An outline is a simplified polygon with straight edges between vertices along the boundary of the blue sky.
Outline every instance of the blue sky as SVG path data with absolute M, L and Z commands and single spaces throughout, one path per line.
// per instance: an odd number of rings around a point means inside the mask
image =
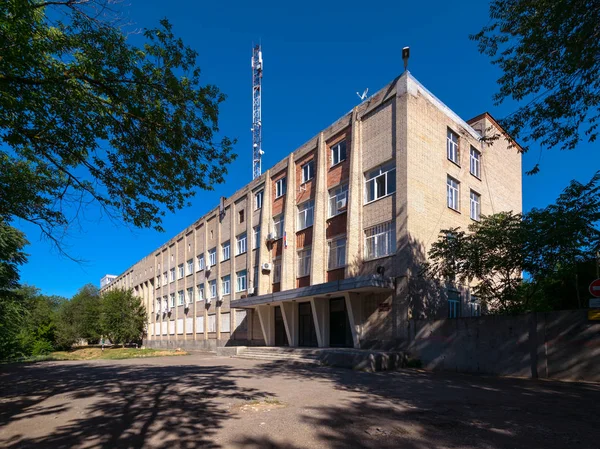
M 263 168 L 270 167 L 360 102 L 355 93 L 366 88 L 373 93 L 404 71 L 400 52 L 403 46 L 411 46 L 410 72 L 424 85 L 465 120 L 487 111 L 498 119 L 513 111 L 514 105 L 494 106 L 491 99 L 499 72 L 467 37 L 488 22 L 488 2 L 471 0 L 458 2 L 437 1 L 419 2 L 346 1 L 260 2 L 203 2 L 188 0 L 131 0 L 122 4 L 123 13 L 136 28 L 154 27 L 163 16 L 170 20 L 177 35 L 198 51 L 204 82 L 216 84 L 229 97 L 221 109 L 220 127 L 223 134 L 237 138 L 238 159 L 229 167 L 226 183 L 213 192 L 199 192 L 189 207 L 164 218 L 165 233 L 132 229 L 102 218 L 94 207 L 88 210 L 77 228 L 72 229 L 65 242 L 70 255 L 86 262 L 77 263 L 59 255 L 47 241 L 41 240 L 36 229 L 17 223 L 29 238 L 29 263 L 21 269 L 23 283 L 37 285 L 44 293 L 70 296 L 86 283 L 97 284 L 105 273 L 118 274 L 149 253 L 216 205 L 220 196 L 229 196 L 251 180 L 251 82 L 250 61 L 252 44 L 261 41 L 264 58 L 263 99 Z M 546 151 L 541 153 L 542 173 L 523 177 L 524 208 L 541 207 L 553 201 L 571 179 L 587 181 L 600 166 L 600 153 L 593 151 L 593 145 L 587 144 L 572 152 Z M 535 147 L 523 157 L 523 170 L 529 170 L 540 159 L 540 151 Z

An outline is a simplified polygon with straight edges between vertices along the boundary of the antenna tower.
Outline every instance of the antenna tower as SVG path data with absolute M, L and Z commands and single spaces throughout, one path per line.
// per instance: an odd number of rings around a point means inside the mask
M 261 119 L 261 102 L 262 84 L 263 64 L 261 46 L 257 45 L 253 48 L 252 63 L 251 61 L 253 88 L 252 94 L 253 98 L 253 121 L 251 130 L 253 139 L 253 180 L 261 176 L 261 158 L 264 153 L 262 149 L 262 135 L 261 130 L 262 126 Z

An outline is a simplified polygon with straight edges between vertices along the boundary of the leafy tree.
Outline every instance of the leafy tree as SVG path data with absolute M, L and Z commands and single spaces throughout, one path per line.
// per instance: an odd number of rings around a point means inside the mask
M 147 317 L 145 308 L 138 297 L 136 297 L 131 290 L 126 290 L 116 289 L 103 294 L 101 298 L 101 306 L 100 323 L 103 334 L 107 336 L 114 345 L 140 341 L 144 336 Z
M 466 232 L 458 228 L 444 230 L 429 252 L 429 262 L 427 270 L 431 275 L 445 279 L 456 279 L 461 283 L 474 285 L 474 291 L 487 305 L 490 310 L 502 313 L 517 313 L 534 310 L 552 310 L 558 307 L 580 307 L 584 305 L 581 298 L 582 287 L 590 280 L 590 269 L 600 248 L 600 171 L 586 185 L 573 180 L 555 202 L 543 209 L 534 209 L 524 215 L 505 212 L 482 218 L 480 222 L 473 223 Z M 558 297 L 559 292 L 563 292 L 564 297 Z
M 17 290 L 17 295 L 21 297 L 21 302 L 25 308 L 25 319 L 21 327 L 21 331 L 19 335 L 20 342 L 24 352 L 27 355 L 39 355 L 45 352 L 51 352 L 55 347 L 58 310 L 65 299 L 57 296 L 49 296 L 41 294 L 40 290 L 31 286 L 23 286 Z
M 12 290 L 19 286 L 19 276 L 18 267 L 27 261 L 27 256 L 23 250 L 24 246 L 28 243 L 23 233 L 11 226 L 4 220 L 0 216 L 0 301 L 11 295 Z M 2 195 L 0 195 L 0 202 L 2 202 Z
M 186 205 L 197 189 L 210 189 L 223 181 L 227 166 L 234 158 L 231 140 L 226 137 L 217 138 L 219 106 L 225 98 L 215 85 L 201 84 L 196 52 L 176 37 L 168 20 L 162 20 L 158 28 L 144 30 L 141 36 L 130 35 L 119 20 L 116 3 L 110 0 L 2 0 L 0 11 L 0 195 L 0 217 L 18 217 L 39 226 L 41 232 L 59 245 L 64 231 L 85 205 L 94 200 L 108 215 L 140 227 L 152 227 L 159 230 L 165 210 L 174 211 Z M 132 44 L 132 36 L 144 42 L 140 47 Z
M 497 105 L 509 99 L 525 102 L 514 113 L 500 122 L 513 137 L 521 137 L 523 142 L 537 141 L 545 147 L 558 147 L 562 149 L 574 149 L 583 138 L 593 143 L 598 136 L 600 94 L 600 2 L 585 0 L 492 0 L 489 8 L 490 22 L 480 32 L 469 37 L 478 43 L 479 52 L 492 58 L 492 63 L 500 67 L 502 74 L 498 81 L 500 87 L 494 98 Z
M 78 291 L 69 301 L 65 302 L 59 312 L 57 336 L 58 344 L 62 347 L 71 347 L 77 340 L 84 339 L 91 343 L 96 343 L 101 337 L 100 321 L 101 305 L 99 292 L 97 287 L 91 284 L 87 284 Z

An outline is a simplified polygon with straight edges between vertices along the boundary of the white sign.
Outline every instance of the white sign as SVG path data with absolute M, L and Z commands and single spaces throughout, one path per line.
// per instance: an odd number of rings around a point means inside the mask
M 600 298 L 592 298 L 590 299 L 589 300 L 589 308 L 600 308 Z

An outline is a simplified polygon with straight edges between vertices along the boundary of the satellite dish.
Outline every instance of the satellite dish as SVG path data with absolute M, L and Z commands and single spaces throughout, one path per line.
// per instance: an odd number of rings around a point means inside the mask
M 364 101 L 367 97 L 368 92 L 368 88 L 364 90 L 362 94 L 360 94 L 357 92 L 356 91 L 357 96 L 362 100 L 360 101 Z

